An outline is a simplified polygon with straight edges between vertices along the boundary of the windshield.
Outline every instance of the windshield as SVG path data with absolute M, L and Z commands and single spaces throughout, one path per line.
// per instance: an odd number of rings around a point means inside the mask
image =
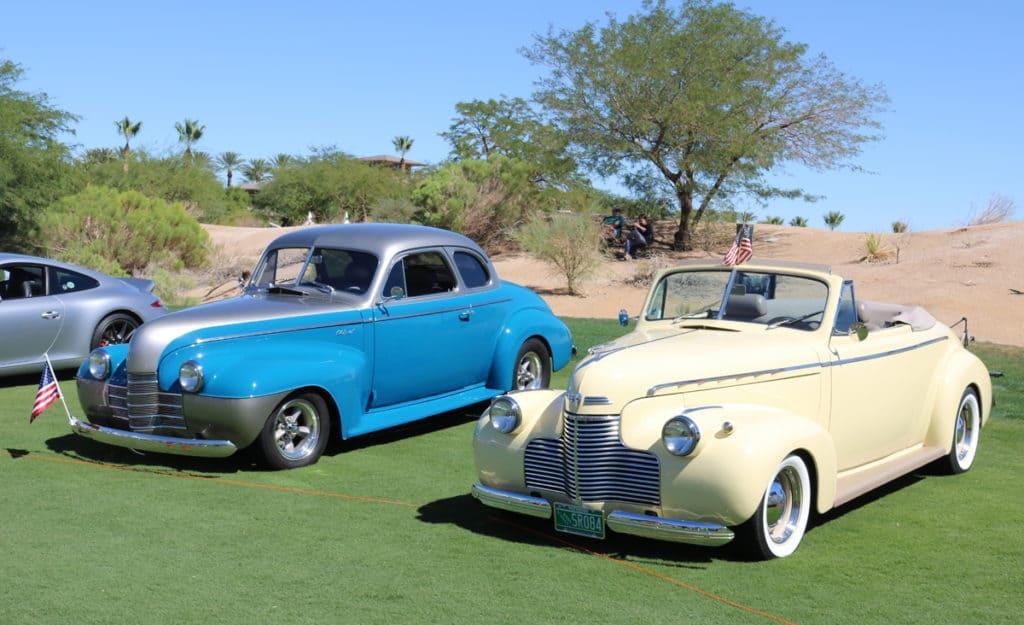
M 649 321 L 670 319 L 681 321 L 692 319 L 721 319 L 761 324 L 770 327 L 786 327 L 808 331 L 816 330 L 821 325 L 828 295 L 828 285 L 816 279 L 777 273 L 750 272 L 737 270 L 734 276 L 729 269 L 682 271 L 667 275 L 656 285 L 645 316 Z
M 258 288 L 289 287 L 309 286 L 327 292 L 337 291 L 360 295 L 368 291 L 378 265 L 378 259 L 372 254 L 354 250 L 323 248 L 306 248 L 282 248 L 269 251 L 264 257 L 253 278 L 251 284 Z

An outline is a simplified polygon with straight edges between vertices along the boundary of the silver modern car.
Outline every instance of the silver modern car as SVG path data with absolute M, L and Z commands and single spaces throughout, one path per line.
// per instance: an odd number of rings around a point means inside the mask
M 96 347 L 126 342 L 142 323 L 166 314 L 166 310 L 153 292 L 153 281 L 128 278 L 115 278 L 77 266 L 37 257 L 5 253 L 0 253 L 0 375 L 40 372 L 44 353 L 48 353 L 55 368 L 77 367 Z

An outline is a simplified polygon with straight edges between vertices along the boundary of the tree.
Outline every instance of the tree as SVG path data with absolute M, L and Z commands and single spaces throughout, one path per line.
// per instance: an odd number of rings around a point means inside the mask
M 584 215 L 566 215 L 556 214 L 550 217 L 541 215 L 535 216 L 516 231 L 515 238 L 522 248 L 532 255 L 551 265 L 565 278 L 568 292 L 572 295 L 580 294 L 580 283 L 598 267 L 600 256 L 601 231 L 598 222 Z
M 824 214 L 823 219 L 826 225 L 833 231 L 844 221 L 845 217 L 843 214 L 837 211 L 831 211 Z
M 82 156 L 82 162 L 89 164 L 99 164 L 112 162 L 119 159 L 116 151 L 110 148 L 104 147 L 100 148 L 93 148 L 86 150 Z
M 395 136 L 392 142 L 395 150 L 400 153 L 400 158 L 399 167 L 400 169 L 404 168 L 405 160 L 405 156 L 412 148 L 414 141 L 413 139 L 407 136 Z
M 186 165 L 191 165 L 192 159 L 192 147 L 194 143 L 201 139 L 205 130 L 205 126 L 200 124 L 197 120 L 185 119 L 184 121 L 175 123 L 175 128 L 178 132 L 179 142 L 185 144 L 184 157 L 184 161 Z
M 72 123 L 77 119 L 74 115 L 53 106 L 45 94 L 21 91 L 16 87 L 23 75 L 22 67 L 12 61 L 0 58 L 0 249 L 7 251 L 32 251 L 38 238 L 34 236 L 39 215 L 47 206 L 60 197 L 75 190 L 75 180 L 68 159 L 70 149 L 58 139 L 63 133 L 72 132 Z
M 271 168 L 265 159 L 258 158 L 252 159 L 242 168 L 243 175 L 248 182 L 255 183 L 261 183 L 268 175 Z
M 285 153 L 280 153 L 273 157 L 271 162 L 273 169 L 283 169 L 293 163 L 295 159 L 292 155 Z
M 568 154 L 568 140 L 552 126 L 544 122 L 524 98 L 500 98 L 456 103 L 456 116 L 447 131 L 440 134 L 452 145 L 452 156 L 458 159 L 486 159 L 497 154 L 531 164 L 533 181 L 560 184 L 579 179 L 576 161 Z
M 766 216 L 762 223 L 770 225 L 782 225 L 784 222 L 782 217 L 778 216 Z
M 902 220 L 898 220 L 891 223 L 892 232 L 896 234 L 901 234 L 907 232 L 909 229 L 909 225 L 906 221 Z
M 125 139 L 125 143 L 122 149 L 123 163 L 124 172 L 128 170 L 128 162 L 130 150 L 130 140 L 136 136 L 141 131 L 142 122 L 132 122 L 127 115 L 122 119 L 114 122 L 119 134 Z
M 226 178 L 226 187 L 231 188 L 233 176 L 233 172 L 237 170 L 242 166 L 244 162 L 240 154 L 232 151 L 227 151 L 220 154 L 216 160 L 217 170 L 225 172 Z
M 794 162 L 818 170 L 843 167 L 880 128 L 875 116 L 887 99 L 881 86 L 868 86 L 836 69 L 825 56 L 810 57 L 806 45 L 784 40 L 784 30 L 770 20 L 742 11 L 730 4 L 687 0 L 677 9 L 648 0 L 639 13 L 621 21 L 611 15 L 604 25 L 589 23 L 578 30 L 549 31 L 524 52 L 531 61 L 549 68 L 534 96 L 557 126 L 571 137 L 583 163 L 600 175 L 626 175 L 627 181 L 655 177 L 676 197 L 679 221 L 674 243 L 678 249 L 691 249 L 690 229 L 716 201 L 739 195 L 813 199 L 799 189 L 783 189 L 771 185 L 765 176 L 783 163 Z
M 800 216 L 796 216 L 790 220 L 789 225 L 795 227 L 807 227 L 808 223 L 806 218 Z

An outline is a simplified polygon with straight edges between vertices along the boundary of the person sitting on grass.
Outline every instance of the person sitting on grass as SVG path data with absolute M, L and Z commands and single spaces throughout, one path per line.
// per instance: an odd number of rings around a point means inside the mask
M 653 225 L 650 223 L 645 215 L 641 215 L 627 236 L 625 242 L 625 259 L 629 260 L 636 257 L 638 251 L 646 250 L 654 242 L 654 234 Z
M 622 237 L 622 232 L 625 225 L 625 220 L 622 214 L 622 209 L 618 207 L 613 207 L 611 216 L 606 216 L 602 221 L 602 230 L 604 241 L 608 244 L 615 244 L 621 241 Z

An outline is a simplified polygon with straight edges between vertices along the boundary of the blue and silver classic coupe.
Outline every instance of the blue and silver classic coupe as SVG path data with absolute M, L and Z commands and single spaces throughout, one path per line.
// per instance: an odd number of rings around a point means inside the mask
M 331 435 L 345 439 L 491 399 L 511 389 L 546 388 L 552 371 L 567 365 L 573 349 L 570 331 L 537 295 L 520 286 L 501 281 L 483 250 L 467 237 L 439 229 L 394 224 L 357 224 L 308 228 L 284 234 L 268 246 L 240 297 L 180 311 L 141 326 L 129 344 L 97 348 L 79 370 L 77 380 L 80 399 L 88 421 L 72 420 L 75 433 L 102 442 L 138 450 L 221 458 L 253 444 L 271 467 L 294 468 L 316 462 Z

